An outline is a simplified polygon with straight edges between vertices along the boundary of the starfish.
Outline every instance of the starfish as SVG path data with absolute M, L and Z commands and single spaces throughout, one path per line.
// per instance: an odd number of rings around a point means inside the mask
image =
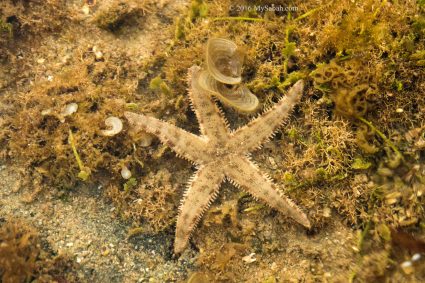
M 162 143 L 167 145 L 180 156 L 192 162 L 197 165 L 197 171 L 190 181 L 179 210 L 176 226 L 174 249 L 175 254 L 180 254 L 186 247 L 192 232 L 196 227 L 202 216 L 217 196 L 222 182 L 226 179 L 239 188 L 243 189 L 255 198 L 262 201 L 271 207 L 289 216 L 309 229 L 310 223 L 305 214 L 288 198 L 282 193 L 267 174 L 262 173 L 256 165 L 250 158 L 250 151 L 260 148 L 262 144 L 270 139 L 288 116 L 295 104 L 299 101 L 303 88 L 303 83 L 300 79 L 281 100 L 263 114 L 254 119 L 244 126 L 233 131 L 229 128 L 228 123 L 220 109 L 208 94 L 200 88 L 197 82 L 201 71 L 201 67 L 193 66 L 188 71 L 189 96 L 200 127 L 201 136 L 191 133 L 164 121 L 151 117 L 130 112 L 125 112 L 125 116 L 134 130 L 147 132 L 156 135 Z

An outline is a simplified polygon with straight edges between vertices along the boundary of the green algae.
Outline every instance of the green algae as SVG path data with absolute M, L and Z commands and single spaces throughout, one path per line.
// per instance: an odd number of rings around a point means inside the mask
M 0 21 L 0 34 L 7 34 L 10 39 L 13 35 L 13 28 L 12 24 L 4 22 L 1 18 Z
M 71 130 L 69 130 L 69 134 L 68 141 L 71 146 L 74 156 L 77 162 L 77 164 L 80 170 L 77 176 L 79 178 L 84 181 L 87 181 L 90 175 L 90 169 L 89 169 L 86 167 L 85 167 L 77 150 L 75 141 Z
M 373 163 L 366 161 L 360 157 L 356 157 L 358 158 L 355 158 L 351 166 L 353 169 L 360 170 L 364 170 L 369 168 L 373 165 L 371 164 Z

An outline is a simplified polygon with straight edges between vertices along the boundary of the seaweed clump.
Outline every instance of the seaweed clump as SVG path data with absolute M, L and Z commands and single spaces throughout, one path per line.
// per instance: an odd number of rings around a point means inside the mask
M 97 11 L 96 15 L 94 19 L 95 24 L 100 28 L 112 32 L 116 33 L 120 31 L 120 29 L 127 25 L 128 26 L 133 26 L 137 23 L 147 10 L 147 3 L 139 3 L 132 1 L 119 1 L 117 2 L 113 2 Z
M 117 213 L 124 219 L 128 219 L 132 221 L 136 230 L 130 230 L 142 233 L 155 234 L 162 232 L 170 227 L 174 224 L 177 213 L 177 205 L 178 201 L 175 192 L 177 189 L 171 185 L 170 179 L 171 175 L 165 168 L 156 173 L 151 172 L 146 176 L 142 177 L 138 183 L 135 179 L 131 179 L 125 184 L 123 190 L 115 186 L 111 186 L 108 193 L 114 204 L 117 209 Z M 134 232 L 129 232 L 130 236 Z
M 390 275 L 403 282 L 404 272 L 398 267 L 402 260 L 394 251 L 389 231 L 395 227 L 419 235 L 423 234 L 424 211 L 421 207 L 423 202 L 423 150 L 421 146 L 423 123 L 423 113 L 418 109 L 424 109 L 425 104 L 420 93 L 424 92 L 423 84 L 424 70 L 420 68 L 421 54 L 419 50 L 424 50 L 424 35 L 415 26 L 419 26 L 423 15 L 423 4 L 410 2 L 395 3 L 384 1 L 378 4 L 373 1 L 365 1 L 357 5 L 350 4 L 332 5 L 334 13 L 329 22 L 338 24 L 325 24 L 316 36 L 318 49 L 313 54 L 323 53 L 317 57 L 322 63 L 310 75 L 315 86 L 318 103 L 332 110 L 333 116 L 339 116 L 350 121 L 354 128 L 357 146 L 362 150 L 355 157 L 351 166 L 355 174 L 348 189 L 338 189 L 332 193 L 334 207 L 345 215 L 346 219 L 360 228 L 358 266 L 353 273 L 350 280 L 356 279 L 363 281 L 382 280 Z M 306 19 L 320 24 L 318 17 L 312 17 Z M 424 275 L 414 273 L 418 278 Z M 317 15 L 325 13 L 322 9 Z
M 311 76 L 314 81 L 315 87 L 326 95 L 321 99 L 325 103 L 329 102 L 334 104 L 336 114 L 354 120 L 354 122 L 360 122 L 373 107 L 373 101 L 377 101 L 378 88 L 375 76 L 371 72 L 370 68 L 364 66 L 364 62 L 355 59 L 343 60 L 333 59 L 329 64 L 321 64 L 312 72 Z M 377 153 L 378 148 L 369 142 L 367 138 L 374 135 L 367 125 L 361 125 L 357 131 L 357 143 L 359 147 L 369 154 Z
M 22 282 L 31 277 L 36 272 L 36 261 L 39 253 L 39 249 L 37 246 L 36 236 L 33 230 L 23 227 L 16 223 L 7 223 L 2 225 L 0 232 L 0 274 L 3 282 Z
M 42 185 L 52 185 L 57 188 L 72 188 L 78 181 L 97 182 L 106 175 L 118 175 L 123 165 L 127 164 L 135 173 L 143 167 L 143 161 L 150 153 L 134 146 L 130 139 L 126 138 L 127 132 L 126 127 L 118 134 L 112 137 L 104 136 L 105 120 L 110 116 L 121 117 L 124 110 L 133 107 L 140 107 L 138 102 L 141 98 L 135 90 L 133 79 L 137 79 L 138 72 L 128 57 L 125 64 L 120 63 L 124 54 L 112 54 L 111 57 L 98 59 L 93 48 L 83 49 L 83 62 L 79 62 L 67 67 L 50 79 L 40 79 L 30 91 L 17 94 L 7 94 L 3 96 L 4 116 L 2 121 L 5 130 L 0 133 L 1 155 L 8 159 L 13 157 L 29 169 L 26 173 L 28 178 L 42 179 Z M 63 111 L 69 105 L 78 105 L 77 111 L 64 117 Z M 143 142 L 147 137 L 140 136 L 133 139 L 138 142 Z M 81 170 L 88 174 L 81 175 Z M 112 177 L 111 182 L 118 181 Z M 144 108 L 149 109 L 149 103 Z
M 78 282 L 78 276 L 74 270 L 75 267 L 71 260 L 65 256 L 57 256 L 45 249 L 42 240 L 38 235 L 35 229 L 18 220 L 5 222 L 0 225 L 0 277 L 1 281 L 6 283 L 11 282 L 29 282 L 35 280 L 42 282 L 62 281 L 67 282 Z
M 53 0 L 43 1 L 39 0 L 23 1 L 17 1 L 7 0 L 2 2 L 0 9 L 0 33 L 7 36 L 1 39 L 8 38 L 10 42 L 16 39 L 30 39 L 37 34 L 48 32 L 57 32 L 72 18 L 72 14 L 69 10 L 66 1 L 60 0 Z M 53 15 L 55 16 L 46 17 L 46 15 Z
M 342 116 L 350 118 L 362 117 L 371 109 L 370 102 L 376 99 L 377 91 L 377 86 L 373 76 L 368 66 L 364 66 L 363 62 L 354 59 L 350 60 L 338 60 L 334 59 L 328 64 L 320 64 L 311 75 L 314 81 L 316 88 L 330 94 L 330 98 L 335 104 L 335 111 Z
M 280 179 L 291 189 L 296 189 L 305 186 L 317 185 L 324 182 L 328 184 L 340 181 L 348 177 L 351 173 L 350 165 L 356 152 L 355 145 L 355 139 L 347 122 L 341 119 L 334 121 L 329 121 L 319 114 L 314 112 L 320 111 L 316 105 L 312 104 L 306 104 L 304 116 L 310 121 L 309 125 L 304 125 L 297 123 L 284 131 L 286 138 L 290 142 L 288 147 L 281 147 L 281 151 L 285 156 L 283 162 L 285 172 Z

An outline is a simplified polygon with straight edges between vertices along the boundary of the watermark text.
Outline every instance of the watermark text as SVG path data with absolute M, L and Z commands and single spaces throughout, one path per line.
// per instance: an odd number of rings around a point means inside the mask
M 294 6 L 271 5 L 270 5 L 231 5 L 230 10 L 232 10 L 238 12 L 247 12 L 245 11 L 252 12 L 281 12 L 293 12 L 298 11 L 298 7 Z

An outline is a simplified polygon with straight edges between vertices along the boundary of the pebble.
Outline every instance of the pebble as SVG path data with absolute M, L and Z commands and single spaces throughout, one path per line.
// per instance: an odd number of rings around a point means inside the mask
M 331 215 L 331 211 L 329 207 L 325 207 L 323 210 L 323 215 L 325 218 L 329 218 Z
M 414 272 L 414 268 L 411 261 L 404 261 L 400 266 L 402 269 L 404 273 L 408 275 Z
M 421 256 L 419 253 L 417 253 L 413 255 L 411 259 L 411 260 L 415 262 L 416 261 L 420 260 Z
M 88 15 L 90 14 L 90 7 L 86 4 L 82 7 L 81 11 L 82 9 L 83 14 Z
M 275 161 L 272 157 L 269 157 L 268 160 L 272 168 L 275 169 L 277 168 L 277 165 Z
M 125 166 L 123 166 L 121 170 L 121 174 L 122 178 L 127 179 L 131 178 L 132 174 L 130 170 Z
M 103 58 L 103 54 L 95 45 L 92 49 L 95 55 L 95 57 L 97 60 L 101 60 Z

